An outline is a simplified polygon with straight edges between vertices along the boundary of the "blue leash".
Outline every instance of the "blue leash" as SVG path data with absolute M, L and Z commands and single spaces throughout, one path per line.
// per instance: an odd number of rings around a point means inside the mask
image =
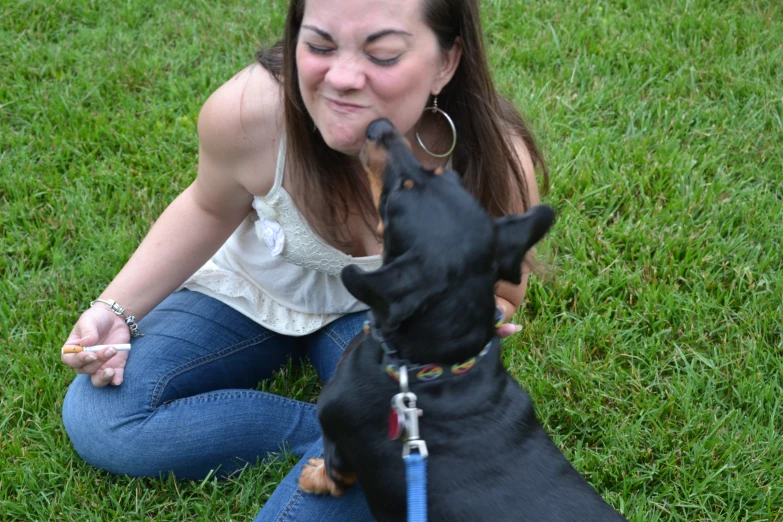
M 399 439 L 404 433 L 402 455 L 405 467 L 407 490 L 407 522 L 427 522 L 427 504 L 426 485 L 427 481 L 426 462 L 428 455 L 426 443 L 419 437 L 418 418 L 422 415 L 422 411 L 416 407 L 416 395 L 408 389 L 407 367 L 403 364 L 400 368 L 400 392 L 392 398 L 392 414 L 392 419 L 398 419 L 390 427 L 390 435 L 392 440 Z
M 419 453 L 412 453 L 404 458 L 406 472 L 407 494 L 407 522 L 427 522 L 427 494 L 426 490 L 427 476 L 427 467 L 426 459 Z

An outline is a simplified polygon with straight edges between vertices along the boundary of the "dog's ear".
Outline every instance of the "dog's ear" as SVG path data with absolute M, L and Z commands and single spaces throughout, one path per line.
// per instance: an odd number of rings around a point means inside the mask
M 544 236 L 555 220 L 555 212 L 551 207 L 544 205 L 537 205 L 524 214 L 520 215 L 505 216 L 495 220 L 495 225 L 497 242 L 495 260 L 498 270 L 498 278 L 516 284 L 521 283 L 522 269 L 522 262 L 527 252 Z
M 354 265 L 348 265 L 342 270 L 341 278 L 348 291 L 359 300 L 367 304 L 381 316 L 388 327 L 394 328 L 417 311 L 428 298 L 443 291 L 447 285 L 445 279 L 437 275 L 429 275 L 425 273 L 425 266 L 412 252 L 407 252 L 375 271 L 364 271 Z

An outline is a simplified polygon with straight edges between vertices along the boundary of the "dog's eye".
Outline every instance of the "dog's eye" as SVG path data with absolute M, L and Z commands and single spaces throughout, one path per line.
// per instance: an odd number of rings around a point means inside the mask
M 414 181 L 410 179 L 407 179 L 402 182 L 402 187 L 406 190 L 407 190 L 411 189 L 414 185 Z

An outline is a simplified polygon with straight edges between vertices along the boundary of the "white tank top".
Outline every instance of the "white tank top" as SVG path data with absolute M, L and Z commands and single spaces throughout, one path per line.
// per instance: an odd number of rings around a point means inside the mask
M 365 270 L 376 270 L 381 264 L 381 255 L 353 257 L 331 246 L 311 229 L 295 206 L 291 197 L 282 186 L 285 158 L 285 134 L 280 143 L 274 184 L 267 196 L 255 196 L 253 203 L 254 211 L 250 213 L 215 255 L 181 286 L 198 291 L 219 300 L 272 331 L 286 335 L 301 336 L 317 330 L 345 314 L 369 309 L 366 305 L 358 301 L 346 290 L 339 277 L 341 270 L 351 263 Z

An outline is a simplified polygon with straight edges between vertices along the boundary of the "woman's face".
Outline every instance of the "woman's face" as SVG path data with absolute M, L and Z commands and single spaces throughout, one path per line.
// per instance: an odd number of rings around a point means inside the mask
M 422 20 L 423 0 L 307 0 L 297 43 L 296 56 L 300 89 L 306 107 L 327 145 L 346 154 L 357 155 L 365 139 L 365 131 L 370 121 L 386 116 L 402 132 L 410 136 L 431 94 L 439 92 L 450 80 L 458 63 L 461 49 L 458 43 L 446 54 L 439 47 L 435 33 Z

